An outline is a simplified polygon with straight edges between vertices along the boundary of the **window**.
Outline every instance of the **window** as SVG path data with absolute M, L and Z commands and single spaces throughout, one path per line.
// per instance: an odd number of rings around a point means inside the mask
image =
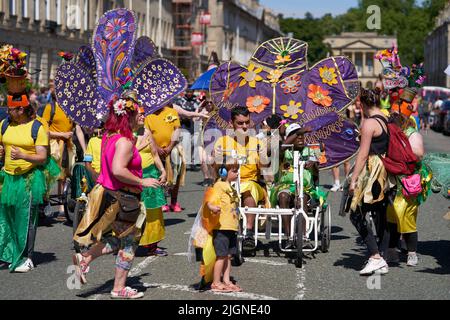
M 9 1 L 10 13 L 12 15 L 17 15 L 16 1 L 15 0 L 11 0 Z
M 57 0 L 56 3 L 56 21 L 59 26 L 61 23 L 61 0 Z
M 22 9 L 22 13 L 23 17 L 27 18 L 29 17 L 28 12 L 28 0 L 23 0 L 21 1 Z
M 366 65 L 369 72 L 373 72 L 374 62 L 374 54 L 372 53 L 366 53 Z
M 34 18 L 35 20 L 39 20 L 40 19 L 39 4 L 39 0 L 34 0 Z
M 46 20 L 51 20 L 50 17 L 50 0 L 45 0 L 46 16 Z
M 355 60 L 354 62 L 358 73 L 359 75 L 362 71 L 363 65 L 363 56 L 361 52 L 356 52 L 355 55 Z

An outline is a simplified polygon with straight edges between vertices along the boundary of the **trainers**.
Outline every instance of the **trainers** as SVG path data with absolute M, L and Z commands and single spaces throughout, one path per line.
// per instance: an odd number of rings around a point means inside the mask
M 14 272 L 22 273 L 26 273 L 34 269 L 34 265 L 31 259 L 27 258 L 25 262 L 15 269 Z
M 78 253 L 73 255 L 72 260 L 73 258 L 73 263 L 75 266 L 76 275 L 82 284 L 86 284 L 87 282 L 86 275 L 89 271 L 89 267 L 87 263 L 85 262 L 83 256 L 80 254 L 82 253 Z
M 291 249 L 295 248 L 295 245 L 293 241 L 291 240 L 287 240 L 285 249 Z
M 243 241 L 242 245 L 244 251 L 252 251 L 256 249 L 254 234 L 253 232 L 248 232 L 247 235 Z
M 388 267 L 389 266 L 386 266 L 381 268 L 377 270 L 376 269 L 374 273 L 377 274 L 387 274 L 389 272 Z
M 388 266 L 386 262 L 383 258 L 377 259 L 373 258 L 369 258 L 368 262 L 367 263 L 364 268 L 360 271 L 360 275 L 370 275 L 375 272 L 375 271 Z
M 407 262 L 407 266 L 417 266 L 418 262 L 418 258 L 416 253 L 408 253 Z
M 143 297 L 144 295 L 144 293 L 143 292 L 139 292 L 135 289 L 133 289 L 129 287 L 124 287 L 124 288 L 118 291 L 111 291 L 111 298 L 114 299 L 138 299 Z
M 170 211 L 170 207 L 168 205 L 164 205 L 163 207 L 162 205 L 162 211 L 165 212 L 169 212 Z
M 338 190 L 342 190 L 342 187 L 340 183 L 336 183 L 338 184 L 334 183 L 330 190 L 330 191 L 335 192 L 340 191 Z
M 173 212 L 182 212 L 183 210 L 178 202 L 174 205 L 171 204 L 170 206 L 170 210 Z
M 388 248 L 386 252 L 386 262 L 394 263 L 398 263 L 400 262 L 399 255 L 396 249 L 394 248 Z

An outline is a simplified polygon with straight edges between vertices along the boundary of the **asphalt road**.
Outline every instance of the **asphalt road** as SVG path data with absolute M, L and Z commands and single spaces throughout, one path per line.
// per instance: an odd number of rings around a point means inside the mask
M 225 299 L 250 300 L 280 299 L 287 300 L 348 299 L 352 300 L 365 299 L 407 300 L 414 299 L 450 299 L 450 223 L 442 219 L 450 202 L 440 195 L 432 194 L 427 202 L 421 206 L 418 220 L 419 236 L 419 266 L 407 268 L 404 255 L 400 264 L 391 266 L 387 275 L 369 278 L 359 276 L 359 271 L 367 258 L 365 248 L 359 241 L 357 233 L 347 217 L 336 215 L 341 193 L 330 193 L 329 198 L 332 210 L 332 236 L 330 252 L 305 256 L 303 268 L 297 268 L 283 255 L 278 256 L 272 249 L 258 251 L 255 257 L 247 258 L 243 266 L 232 268 L 232 274 L 244 290 L 242 293 L 214 293 L 210 291 L 199 292 L 194 288 L 200 279 L 198 275 L 199 262 L 189 263 L 186 254 L 190 230 L 201 202 L 204 188 L 197 184 L 203 179 L 200 172 L 188 172 L 187 185 L 180 190 L 180 202 L 186 209 L 181 213 L 169 213 L 165 215 L 166 237 L 160 245 L 168 249 L 169 257 L 153 257 L 137 256 L 131 271 L 128 284 L 145 292 L 144 300 L 221 300 Z M 112 288 L 114 273 L 114 256 L 104 256 L 94 262 L 88 275 L 88 284 L 78 289 L 74 283 L 73 268 L 71 261 L 71 225 L 48 218 L 38 229 L 35 258 L 36 269 L 26 274 L 11 273 L 4 267 L 0 269 L 0 299 L 14 299 L 110 300 L 109 293 Z M 427 151 L 450 151 L 450 138 L 430 131 L 425 137 Z M 331 175 L 329 171 L 321 173 L 321 184 L 331 185 Z M 270 248 L 270 243 L 262 238 L 262 247 Z

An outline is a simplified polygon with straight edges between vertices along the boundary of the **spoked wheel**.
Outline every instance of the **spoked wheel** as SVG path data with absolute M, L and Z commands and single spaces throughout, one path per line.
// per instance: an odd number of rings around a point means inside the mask
M 295 266 L 299 268 L 303 267 L 302 266 L 303 260 L 303 215 L 299 213 L 296 219 L 296 239 L 297 255 L 295 259 Z
M 72 192 L 71 187 L 71 181 L 68 177 L 66 180 L 66 185 L 65 183 L 62 199 L 62 203 L 64 207 L 64 212 L 65 216 L 68 221 L 73 223 L 74 219 L 74 212 L 76 204 L 76 200 L 71 197 Z
M 324 252 L 328 252 L 329 246 L 330 248 L 331 232 L 331 209 L 329 205 L 326 210 L 322 210 L 321 215 L 320 236 L 321 234 L 321 251 Z
M 83 201 L 77 201 L 75 207 L 73 214 L 74 219 L 73 220 L 73 233 L 74 235 L 76 231 L 85 211 L 86 203 Z M 74 240 L 73 239 L 74 248 L 77 253 L 81 253 L 81 248 L 78 242 Z
M 232 260 L 232 266 L 238 266 L 242 265 L 245 260 L 244 261 L 243 252 L 243 241 L 244 237 L 242 233 L 242 226 L 241 224 L 242 222 L 239 223 L 239 228 L 237 236 L 237 244 L 236 242 L 237 251 Z

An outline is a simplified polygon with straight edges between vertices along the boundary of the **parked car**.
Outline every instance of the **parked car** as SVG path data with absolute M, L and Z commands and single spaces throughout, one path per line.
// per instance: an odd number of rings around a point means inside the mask
M 443 102 L 441 107 L 440 110 L 434 110 L 435 114 L 435 118 L 431 127 L 434 131 L 439 132 L 443 132 L 444 128 L 444 124 L 448 114 L 450 113 L 450 100 L 447 100 Z

